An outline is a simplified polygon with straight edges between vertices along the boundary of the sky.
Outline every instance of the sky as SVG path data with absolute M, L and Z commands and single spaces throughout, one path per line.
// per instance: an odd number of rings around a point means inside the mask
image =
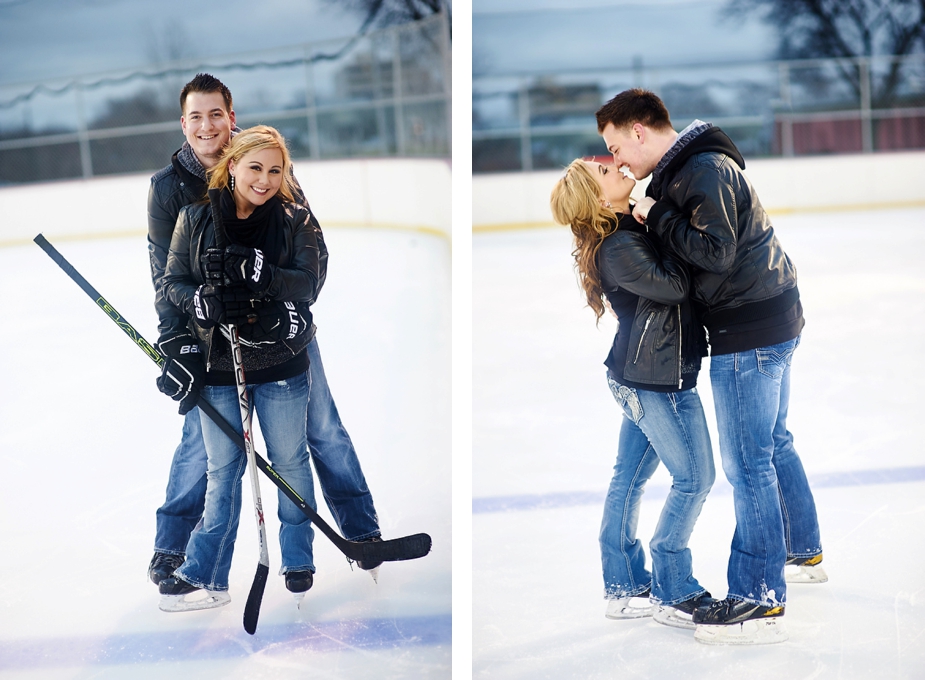
M 638 59 L 646 66 L 707 62 L 733 63 L 771 58 L 776 45 L 774 33 L 754 16 L 744 20 L 730 17 L 723 9 L 728 0 L 578 0 L 572 3 L 562 0 L 473 0 L 473 74 L 479 76 L 556 69 L 578 69 L 594 67 L 628 68 Z
M 155 3 L 132 0 L 0 0 L 0 85 L 27 81 L 51 79 L 144 66 L 154 61 L 222 55 L 350 36 L 360 26 L 363 17 L 343 10 L 323 0 L 265 0 L 258 5 L 240 0 L 227 0 L 221 3 L 192 3 L 185 0 L 159 0 Z

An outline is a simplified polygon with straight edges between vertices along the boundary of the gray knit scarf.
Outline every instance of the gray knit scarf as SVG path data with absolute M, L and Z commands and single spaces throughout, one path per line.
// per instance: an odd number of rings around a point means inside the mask
M 207 176 L 206 170 L 193 151 L 187 140 L 184 142 L 177 155 L 178 160 L 183 167 L 192 174 L 206 182 Z
M 696 119 L 679 133 L 675 142 L 663 156 L 652 173 L 651 184 L 657 187 L 661 185 L 661 174 L 667 166 L 689 143 L 709 129 L 714 127 L 712 123 L 706 122 Z

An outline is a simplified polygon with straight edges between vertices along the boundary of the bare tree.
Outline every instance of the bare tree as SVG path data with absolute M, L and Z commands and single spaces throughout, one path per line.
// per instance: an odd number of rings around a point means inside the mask
M 782 59 L 835 58 L 851 58 L 890 55 L 899 57 L 925 52 L 925 0 L 729 0 L 726 8 L 734 17 L 757 13 L 764 22 L 776 28 L 778 35 L 778 57 Z M 886 72 L 876 81 L 872 95 L 874 103 L 886 103 L 893 100 L 901 82 L 904 62 L 897 59 L 891 62 Z M 851 86 L 856 95 L 860 97 L 861 77 L 858 69 L 845 66 L 840 69 L 842 78 Z
M 329 4 L 362 14 L 365 18 L 362 30 L 399 24 L 420 20 L 449 9 L 447 0 L 325 0 Z

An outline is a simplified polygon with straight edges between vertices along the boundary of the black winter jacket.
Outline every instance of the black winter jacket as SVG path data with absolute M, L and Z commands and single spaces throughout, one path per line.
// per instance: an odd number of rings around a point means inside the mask
M 686 265 L 663 252 L 655 238 L 630 215 L 620 217 L 618 228 L 603 240 L 597 259 L 603 290 L 619 319 L 619 329 L 605 364 L 618 382 L 633 387 L 655 391 L 676 391 L 694 387 L 706 347 L 704 330 L 694 315 L 688 298 L 690 277 Z
M 185 328 L 194 312 L 193 298 L 198 286 L 205 282 L 199 259 L 206 249 L 216 245 L 211 208 L 209 202 L 199 202 L 182 209 L 173 233 L 161 286 L 165 300 L 175 308 Z M 277 262 L 268 264 L 271 271 L 271 282 L 265 298 L 281 302 L 307 302 L 316 299 L 320 278 L 321 258 L 311 213 L 302 205 L 282 202 L 284 212 L 282 248 Z M 194 323 L 188 325 L 197 336 L 204 351 L 208 370 L 213 347 L 214 329 L 203 329 Z M 314 335 L 314 325 L 292 340 L 281 340 L 294 356 L 308 345 Z
M 186 329 L 186 314 L 179 311 L 165 299 L 160 282 L 165 271 L 171 240 L 181 209 L 186 206 L 206 199 L 206 181 L 187 170 L 178 159 L 179 151 L 174 153 L 170 164 L 152 176 L 148 196 L 148 248 L 152 280 L 155 290 L 155 306 L 159 319 L 158 331 L 161 336 Z M 300 187 L 296 184 L 296 200 L 308 210 L 315 233 L 319 252 L 319 276 L 316 293 L 320 291 L 326 277 L 328 255 L 320 225 L 311 210 Z
M 752 335 L 720 352 L 741 351 L 794 338 L 803 326 L 801 307 L 794 311 L 799 299 L 796 269 L 776 238 L 771 223 L 743 169 L 745 162 L 732 141 L 718 128 L 712 127 L 694 138 L 654 176 L 646 193 L 657 201 L 649 210 L 647 223 L 669 250 L 693 266 L 691 298 L 698 304 L 712 344 L 726 331 L 736 334 L 736 326 L 777 317 L 786 317 L 784 321 L 763 330 L 757 339 Z

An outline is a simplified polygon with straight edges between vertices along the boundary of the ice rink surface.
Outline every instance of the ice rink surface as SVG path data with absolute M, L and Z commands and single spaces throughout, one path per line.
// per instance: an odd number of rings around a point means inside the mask
M 145 578 L 153 547 L 156 508 L 163 502 L 169 464 L 182 427 L 175 404 L 155 389 L 156 367 L 34 243 L 0 248 L 0 294 L 5 310 L 0 346 L 3 373 L 0 496 L 0 677 L 19 680 L 159 678 L 234 679 L 341 678 L 447 678 L 451 667 L 451 612 L 449 246 L 447 239 L 411 231 L 338 228 L 324 230 L 330 254 L 328 279 L 314 311 L 327 378 L 344 423 L 358 451 L 386 539 L 424 531 L 433 537 L 433 551 L 423 559 L 382 565 L 377 586 L 367 573 L 354 569 L 320 531 L 315 534 L 316 579 L 299 612 L 277 571 L 280 565 L 275 487 L 260 475 L 272 567 L 255 636 L 242 630 L 243 607 L 258 561 L 257 535 L 248 481 L 231 574 L 231 604 L 212 611 L 169 614 L 159 611 L 157 588 Z M 158 339 L 144 234 L 134 237 L 91 240 L 49 240 L 150 343 Z M 320 515 L 334 525 L 317 489 Z M 35 221 L 34 234 L 54 226 Z M 257 451 L 267 451 L 258 436 Z
M 596 330 L 592 312 L 586 308 L 573 272 L 570 234 L 563 228 L 476 235 L 473 248 L 473 424 L 473 677 L 497 679 L 635 678 L 911 680 L 925 678 L 925 462 L 918 394 L 925 383 L 925 208 L 862 212 L 790 214 L 772 218 L 779 238 L 796 265 L 807 324 L 793 362 L 790 427 L 813 487 L 821 525 L 828 584 L 790 586 L 785 621 L 791 640 L 778 646 L 711 647 L 693 641 L 692 632 L 661 626 L 650 619 L 619 621 L 606 620 L 597 536 L 605 494 L 614 462 L 621 415 L 605 383 L 603 362 L 617 323 L 607 315 Z M 721 470 L 706 363 L 698 384 L 713 434 L 718 478 L 691 538 L 695 575 L 717 598 L 726 595 L 726 564 L 734 525 L 731 490 Z M 649 486 L 642 508 L 639 535 L 647 545 L 671 479 L 661 467 Z

